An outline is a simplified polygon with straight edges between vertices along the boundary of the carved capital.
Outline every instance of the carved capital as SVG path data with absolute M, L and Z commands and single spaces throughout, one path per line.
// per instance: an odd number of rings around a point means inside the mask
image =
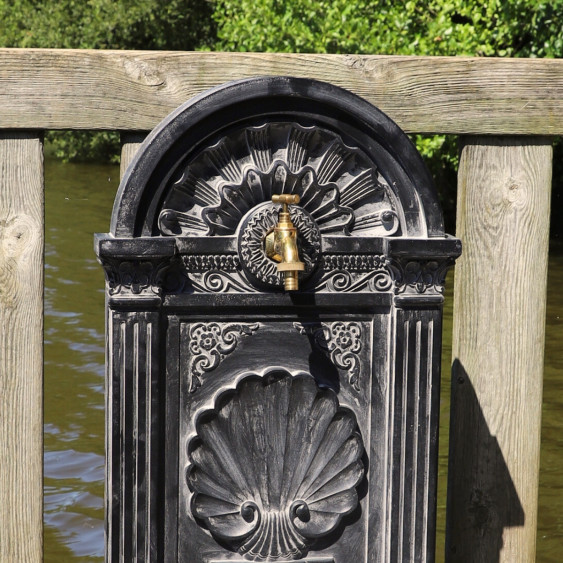
M 177 263 L 169 257 L 162 257 L 136 260 L 102 257 L 100 259 L 105 272 L 107 293 L 110 298 L 126 299 L 131 298 L 161 298 L 163 291 L 181 290 L 186 280 Z
M 396 295 L 442 295 L 444 292 L 445 278 L 449 269 L 454 263 L 454 259 L 450 258 L 438 260 L 418 260 L 407 258 L 392 258 L 389 263 L 389 270 L 393 279 L 394 285 L 394 291 Z

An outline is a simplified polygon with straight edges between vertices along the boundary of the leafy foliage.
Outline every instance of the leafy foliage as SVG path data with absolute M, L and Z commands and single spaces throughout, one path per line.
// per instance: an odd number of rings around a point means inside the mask
M 216 0 L 213 17 L 217 25 L 217 42 L 214 48 L 230 51 L 296 52 L 370 54 L 494 56 L 505 57 L 563 57 L 563 0 L 438 0 L 397 2 L 388 0 Z M 454 218 L 457 151 L 455 139 L 444 136 L 425 137 L 417 135 L 414 140 L 430 167 L 439 188 L 446 217 Z M 563 144 L 556 143 L 556 159 L 563 157 Z M 554 178 L 556 183 L 563 183 L 563 176 Z
M 560 56 L 563 52 L 563 0 L 438 0 L 397 2 L 392 0 L 266 0 L 216 0 L 213 16 L 218 26 L 218 41 L 216 48 L 228 50 L 293 52 L 436 55 L 519 56 Z
M 55 2 L 40 0 L 0 0 L 0 19 L 3 23 L 0 29 L 0 44 L 5 47 L 123 49 L 171 49 L 192 50 L 202 43 L 212 40 L 214 36 L 214 28 L 211 17 L 211 5 L 204 0 L 168 0 L 163 2 L 156 0 L 59 0 Z
M 215 36 L 215 25 L 211 17 L 212 5 L 205 0 L 56 0 L 0 0 L 0 47 L 46 48 L 65 48 L 175 50 L 193 50 L 199 46 L 212 43 Z M 119 134 L 115 132 L 52 132 L 47 132 L 46 139 L 49 150 L 56 156 L 65 160 L 98 160 L 115 162 L 119 160 Z

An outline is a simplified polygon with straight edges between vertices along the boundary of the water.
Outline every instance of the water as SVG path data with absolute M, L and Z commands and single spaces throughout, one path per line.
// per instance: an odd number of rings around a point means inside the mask
M 93 250 L 93 232 L 107 232 L 113 201 L 118 183 L 118 166 L 64 164 L 47 160 L 46 167 L 45 363 L 45 562 L 103 562 L 104 346 L 104 283 L 102 270 L 96 261 Z M 548 299 L 538 527 L 537 560 L 543 563 L 560 562 L 563 542 L 563 416 L 563 347 L 561 342 L 563 324 L 563 246 L 553 248 L 549 262 Z M 443 371 L 445 375 L 442 386 L 438 512 L 438 561 L 443 557 L 447 459 L 447 429 L 449 417 L 449 382 L 447 377 L 451 353 L 451 328 L 452 300 L 450 283 L 445 308 Z
M 47 161 L 46 166 L 45 335 L 45 452 L 44 456 L 45 528 L 45 561 L 103 561 L 104 399 L 104 277 L 93 251 L 92 232 L 107 232 L 111 210 L 119 178 L 118 168 L 113 166 L 69 165 Z

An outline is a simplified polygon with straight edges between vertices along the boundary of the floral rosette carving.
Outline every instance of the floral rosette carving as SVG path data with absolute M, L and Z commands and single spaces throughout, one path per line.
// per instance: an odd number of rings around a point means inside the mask
M 360 362 L 357 354 L 361 349 L 361 329 L 359 324 L 354 322 L 336 322 L 331 324 L 330 329 L 329 351 L 332 359 L 335 365 L 343 370 L 348 371 L 350 384 L 359 392 L 359 384 Z
M 345 322 L 339 321 L 331 323 L 294 323 L 294 327 L 302 334 L 306 334 L 312 336 L 317 347 L 328 355 L 335 366 L 347 372 L 350 384 L 356 391 L 360 391 L 359 382 L 359 376 L 361 372 L 361 361 L 358 355 L 362 347 L 362 334 L 361 325 L 356 322 Z
M 190 326 L 189 336 L 190 340 L 189 346 L 190 354 L 189 372 L 191 377 L 190 392 L 195 392 L 202 382 L 203 374 L 214 370 L 226 356 L 234 351 L 243 337 L 252 335 L 258 330 L 259 324 L 240 323 L 223 325 L 219 323 L 196 323 Z
M 196 424 L 197 435 L 188 443 L 189 466 L 187 470 L 187 482 L 192 493 L 191 510 L 195 518 L 207 528 L 214 537 L 251 561 L 293 560 L 305 556 L 319 538 L 327 537 L 358 504 L 357 487 L 365 473 L 361 459 L 364 449 L 353 412 L 340 407 L 336 393 L 329 389 L 319 389 L 310 374 L 294 377 L 284 370 L 277 370 L 262 377 L 250 376 L 243 380 L 235 389 L 225 393 L 216 402 L 214 409 L 203 412 Z

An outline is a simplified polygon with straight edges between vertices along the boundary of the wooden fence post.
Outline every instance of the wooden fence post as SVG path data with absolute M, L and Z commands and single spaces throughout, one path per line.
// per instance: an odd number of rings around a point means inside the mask
M 133 133 L 121 133 L 121 149 L 120 172 L 120 177 L 122 179 L 128 166 L 136 154 L 138 149 L 146 137 L 146 133 L 138 132 Z
M 43 260 L 44 238 L 44 200 L 43 147 L 40 135 L 34 132 L 4 132 L 0 133 L 0 561 L 34 563 L 42 560 L 43 498 Z
M 457 233 L 463 244 L 463 253 L 457 264 L 454 298 L 453 357 L 446 551 L 446 561 L 497 562 L 534 561 L 536 535 L 546 291 L 552 154 L 551 140 L 546 138 L 508 137 L 469 137 L 462 140 L 459 171 Z

